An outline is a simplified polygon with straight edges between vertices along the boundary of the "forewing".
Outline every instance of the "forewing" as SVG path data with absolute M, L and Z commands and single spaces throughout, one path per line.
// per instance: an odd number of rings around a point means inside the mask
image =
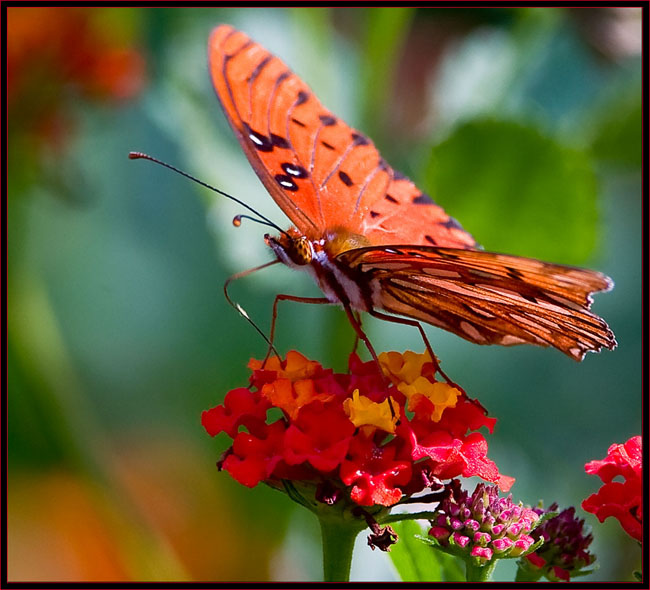
M 441 327 L 477 344 L 512 345 L 526 343 L 554 347 L 577 360 L 582 360 L 586 352 L 615 347 L 616 341 L 606 322 L 590 311 L 592 293 L 611 289 L 614 283 L 602 273 L 567 266 L 546 263 L 533 259 L 476 250 L 409 246 L 374 247 L 351 250 L 338 256 L 336 261 L 367 281 L 375 307 Z
M 409 180 L 394 170 L 384 161 L 372 141 L 324 108 L 308 86 L 280 60 L 244 34 L 227 25 L 221 25 L 214 30 L 209 40 L 209 58 L 212 81 L 225 113 L 248 159 L 270 194 L 298 229 L 311 240 L 325 237 L 329 231 L 342 229 L 365 236 L 370 244 L 409 243 L 463 248 L 476 246 L 473 238 Z
M 387 167 L 370 141 L 325 109 L 306 84 L 281 61 L 242 33 L 227 25 L 221 25 L 213 31 L 209 43 L 209 58 L 212 81 L 223 108 L 250 162 L 272 197 L 301 232 L 311 239 L 321 238 L 327 228 L 342 227 L 359 234 L 365 198 L 369 195 L 384 194 L 391 178 Z
M 396 171 L 391 170 L 391 180 L 385 193 L 368 207 L 363 223 L 363 232 L 372 245 L 387 244 L 400 244 L 407 243 L 417 245 L 449 247 L 454 248 L 478 248 L 479 246 L 471 235 L 463 229 L 459 223 L 445 212 L 443 208 L 436 204 L 430 196 L 420 191 L 412 181 Z

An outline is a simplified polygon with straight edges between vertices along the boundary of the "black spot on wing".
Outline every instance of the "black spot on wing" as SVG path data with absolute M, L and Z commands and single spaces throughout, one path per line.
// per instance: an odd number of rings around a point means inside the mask
M 275 134 L 271 133 L 271 141 L 274 147 L 280 147 L 278 148 L 288 149 L 290 146 L 289 142 L 284 138 Z
M 378 168 L 383 171 L 387 171 L 389 169 L 389 165 L 387 163 L 384 159 L 380 157 L 378 164 Z
M 412 202 L 413 204 L 422 205 L 429 205 L 433 204 L 433 199 L 432 201 L 431 197 L 424 193 L 420 193 L 420 194 L 413 198 Z
M 248 124 L 242 122 L 243 131 L 253 145 L 258 151 L 267 152 L 271 152 L 274 147 L 272 140 L 268 137 L 250 128 Z
M 509 277 L 514 279 L 516 280 L 520 280 L 523 278 L 523 274 L 517 269 L 512 267 L 507 267 L 507 273 Z
M 426 241 L 427 241 L 433 245 L 437 245 L 436 241 L 429 235 L 425 235 L 424 237 Z
M 324 141 L 321 141 L 321 145 L 326 148 L 330 150 L 335 150 L 336 148 L 330 144 Z
M 439 223 L 443 226 L 449 229 L 458 229 L 462 230 L 462 226 L 459 224 L 457 220 L 452 217 L 449 217 L 449 219 L 445 221 Z
M 372 210 L 369 212 L 371 217 L 374 218 L 378 217 L 381 214 L 375 211 Z
M 524 293 L 519 293 L 523 298 L 533 303 L 537 304 L 537 300 L 534 296 Z
M 353 185 L 354 184 L 351 178 L 346 173 L 342 171 L 338 171 L 338 175 L 342 182 L 348 187 Z
M 398 200 L 391 196 L 392 195 L 386 194 L 385 199 L 392 203 L 398 203 Z
M 268 55 L 263 59 L 258 64 L 253 70 L 247 79 L 248 83 L 253 83 L 255 80 L 272 59 L 272 55 Z
M 291 118 L 291 121 L 299 126 L 304 128 L 306 125 L 302 122 L 295 118 Z
M 320 119 L 324 126 L 331 126 L 335 125 L 337 121 L 336 118 L 330 115 L 319 115 L 319 119 Z
M 297 191 L 299 187 L 297 185 L 292 178 L 288 175 L 276 174 L 275 179 L 281 187 L 285 190 L 293 192 Z
M 393 175 L 393 179 L 396 180 L 408 180 L 408 178 L 402 173 L 396 170 L 394 170 Z
M 303 90 L 298 93 L 298 95 L 294 106 L 298 106 L 304 104 L 309 98 L 309 93 Z
M 299 165 L 294 164 L 290 163 L 284 163 L 280 165 L 282 169 L 286 174 L 296 178 L 306 178 L 308 175 L 306 169 Z
M 368 145 L 370 142 L 368 138 L 361 134 L 355 132 L 351 134 L 351 136 L 353 141 L 353 145 L 357 146 L 360 145 Z

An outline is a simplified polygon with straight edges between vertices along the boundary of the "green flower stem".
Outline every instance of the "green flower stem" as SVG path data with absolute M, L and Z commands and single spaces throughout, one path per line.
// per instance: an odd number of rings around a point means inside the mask
M 466 570 L 466 580 L 469 582 L 484 582 L 489 581 L 496 565 L 497 561 L 495 558 L 483 566 L 476 565 L 473 560 L 465 560 Z
M 329 518 L 319 515 L 322 536 L 323 556 L 323 581 L 328 582 L 345 582 L 349 581 L 351 563 L 355 539 L 361 529 L 355 521 L 345 521 L 338 518 Z

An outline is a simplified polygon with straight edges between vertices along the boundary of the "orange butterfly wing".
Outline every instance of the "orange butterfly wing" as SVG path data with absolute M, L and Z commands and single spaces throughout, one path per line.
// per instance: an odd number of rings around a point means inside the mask
M 325 109 L 306 84 L 280 60 L 244 34 L 227 25 L 221 25 L 214 30 L 209 41 L 209 56 L 211 76 L 218 97 L 247 157 L 270 194 L 301 233 L 313 240 L 323 238 L 328 230 L 342 229 L 365 236 L 370 244 L 413 243 L 463 248 L 476 246 L 474 239 L 428 197 L 422 194 L 412 182 L 393 170 L 383 159 L 370 140 Z
M 452 332 L 474 343 L 509 345 L 525 343 L 555 347 L 576 360 L 581 360 L 587 351 L 598 351 L 604 347 L 612 349 L 617 345 L 614 335 L 604 320 L 589 311 L 592 292 L 611 290 L 613 284 L 609 278 L 600 273 L 568 266 L 546 263 L 533 259 L 482 251 L 407 245 L 401 246 L 360 248 L 342 253 L 335 259 L 345 266 L 364 274 L 373 292 L 378 294 L 375 306 L 390 312 L 426 322 Z
M 363 236 L 372 247 L 345 249 L 333 259 L 339 269 L 372 299 L 373 307 L 439 326 L 475 343 L 509 345 L 527 343 L 555 347 L 578 361 L 588 352 L 617 346 L 613 334 L 605 322 L 590 311 L 591 293 L 610 289 L 613 283 L 601 273 L 479 250 L 472 236 L 405 177 L 388 166 L 370 140 L 325 109 L 306 84 L 281 61 L 245 35 L 224 24 L 213 31 L 209 44 L 210 69 L 216 93 L 247 157 L 267 189 L 301 234 L 313 241 L 328 237 L 328 233 L 342 230 Z

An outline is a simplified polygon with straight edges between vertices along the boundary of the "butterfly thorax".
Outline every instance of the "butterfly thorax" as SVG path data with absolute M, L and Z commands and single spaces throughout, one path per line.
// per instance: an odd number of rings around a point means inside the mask
M 295 228 L 291 228 L 277 237 L 265 235 L 265 242 L 272 249 L 278 260 L 290 267 L 308 272 L 314 279 L 329 300 L 335 303 L 342 303 L 362 311 L 368 311 L 372 306 L 369 294 L 363 292 L 358 283 L 350 275 L 351 271 L 337 262 L 336 257 L 345 251 L 370 246 L 369 241 L 363 236 L 341 229 L 328 230 L 320 239 L 310 239 Z

